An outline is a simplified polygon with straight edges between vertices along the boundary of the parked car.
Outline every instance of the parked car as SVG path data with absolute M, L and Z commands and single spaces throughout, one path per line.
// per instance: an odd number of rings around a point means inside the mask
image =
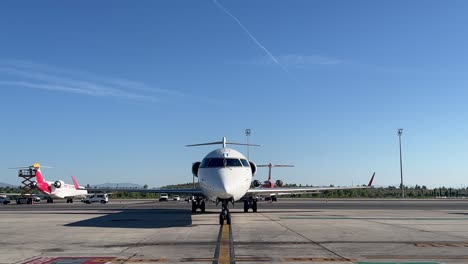
M 180 201 L 180 196 L 178 195 L 173 195 L 173 200 L 176 201 Z
M 164 193 L 161 193 L 159 199 L 160 203 L 162 201 L 168 201 L 169 197 L 168 194 Z
M 104 204 L 108 203 L 108 194 L 94 194 L 82 200 L 82 202 L 89 204 L 93 203 L 97 203 L 98 202 L 102 204 Z
M 5 205 L 10 203 L 11 202 L 9 198 L 5 196 L 0 196 L 0 203 L 1 203 Z

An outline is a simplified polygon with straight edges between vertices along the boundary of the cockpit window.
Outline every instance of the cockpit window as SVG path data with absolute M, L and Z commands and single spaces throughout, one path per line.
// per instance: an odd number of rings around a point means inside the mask
M 229 167 L 242 167 L 242 165 L 239 159 L 226 159 L 226 165 Z
M 250 167 L 250 163 L 245 159 L 241 159 L 242 165 L 246 167 Z
M 210 162 L 209 162 L 207 167 L 211 168 L 218 167 L 224 167 L 224 163 L 222 158 L 214 158 L 210 159 Z
M 207 167 L 210 160 L 209 158 L 204 158 L 206 159 L 203 159 L 200 165 L 200 168 L 205 168 Z
M 242 164 L 240 160 L 239 159 L 229 158 L 224 159 L 222 158 L 205 158 L 200 165 L 200 168 L 207 168 L 226 167 L 242 167 Z

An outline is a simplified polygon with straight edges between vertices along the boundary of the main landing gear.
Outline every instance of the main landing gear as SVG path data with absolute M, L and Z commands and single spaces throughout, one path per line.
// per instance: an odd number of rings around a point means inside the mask
M 231 215 L 229 211 L 228 204 L 231 201 L 229 200 L 220 200 L 217 202 L 221 202 L 222 206 L 222 210 L 219 217 L 219 224 L 222 225 L 223 225 L 225 220 L 226 220 L 226 222 L 229 226 L 231 223 Z
M 73 198 L 67 198 L 67 203 L 73 203 Z
M 196 198 L 192 200 L 192 213 L 195 213 L 197 209 L 200 209 L 201 212 L 205 212 L 205 206 L 206 208 L 205 202 L 206 201 L 197 196 Z
M 252 197 L 250 197 L 244 200 L 244 212 L 248 212 L 249 209 L 253 209 L 252 210 L 255 214 L 257 211 L 257 199 Z

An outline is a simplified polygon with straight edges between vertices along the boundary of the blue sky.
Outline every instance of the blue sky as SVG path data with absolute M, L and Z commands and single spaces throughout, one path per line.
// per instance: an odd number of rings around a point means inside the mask
M 259 164 L 268 162 L 294 164 L 295 168 L 275 170 L 273 176 L 287 182 L 320 185 L 347 185 L 367 182 L 373 171 L 377 172 L 376 185 L 399 185 L 399 165 L 397 128 L 404 127 L 403 152 L 405 181 L 408 185 L 447 186 L 467 186 L 468 134 L 467 87 L 468 5 L 466 1 L 141 1 L 84 1 L 76 2 L 48 1 L 24 3 L 15 0 L 0 3 L 0 114 L 2 125 L 0 132 L 0 182 L 19 183 L 14 171 L 6 168 L 38 162 L 55 168 L 44 172 L 46 178 L 68 180 L 73 173 L 81 184 L 111 182 L 131 182 L 156 186 L 191 181 L 191 163 L 202 159 L 211 147 L 185 148 L 186 144 L 214 141 L 224 136 L 233 141 L 245 141 L 244 129 L 249 128 L 253 131 L 251 142 L 262 144 L 261 148 L 251 149 L 251 159 Z M 264 180 L 268 171 L 261 170 L 257 177 Z

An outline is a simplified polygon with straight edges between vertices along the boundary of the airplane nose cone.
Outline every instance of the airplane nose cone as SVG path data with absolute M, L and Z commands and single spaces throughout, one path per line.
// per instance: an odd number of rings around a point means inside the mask
M 225 197 L 223 198 L 229 198 L 233 197 L 232 186 L 226 181 L 222 181 L 221 184 L 221 188 L 225 194 L 227 196 Z
M 232 179 L 234 175 L 230 175 L 232 174 L 228 172 L 224 173 L 221 173 L 220 176 L 218 184 L 219 184 L 219 189 L 222 190 L 222 194 L 220 198 L 227 199 L 232 198 L 234 195 L 234 191 L 236 187 L 236 181 Z

